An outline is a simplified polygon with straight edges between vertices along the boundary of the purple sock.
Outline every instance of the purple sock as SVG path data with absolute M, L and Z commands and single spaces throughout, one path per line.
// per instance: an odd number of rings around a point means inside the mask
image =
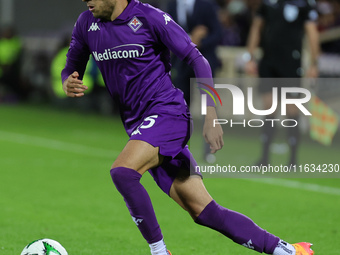
M 123 167 L 112 168 L 110 172 L 112 179 L 118 191 L 120 192 L 124 199 L 131 215 L 133 219 L 146 241 L 150 244 L 160 241 L 163 237 L 153 209 L 153 207 L 149 196 L 147 192 L 140 182 L 142 175 L 135 170 Z
M 261 253 L 263 252 L 268 254 L 272 254 L 280 239 L 257 226 L 252 220 L 245 216 L 239 213 L 225 208 L 219 205 L 214 201 L 214 200 L 208 204 L 195 221 L 197 223 L 201 225 L 206 226 L 213 229 L 218 231 L 231 239 L 235 242 L 244 246 L 248 248 L 253 249 Z

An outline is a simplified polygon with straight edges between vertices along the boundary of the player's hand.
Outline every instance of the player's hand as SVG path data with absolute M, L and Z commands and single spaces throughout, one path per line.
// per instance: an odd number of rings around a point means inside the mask
M 220 125 L 221 124 L 215 124 L 215 128 L 213 125 L 214 125 L 214 119 L 217 119 L 217 116 L 215 107 L 208 106 L 207 109 L 207 114 L 205 118 L 205 122 L 203 128 L 203 136 L 206 142 L 210 145 L 211 153 L 214 153 L 222 148 L 224 144 L 223 137 L 223 131 Z
M 75 71 L 64 81 L 63 85 L 63 89 L 67 96 L 70 97 L 80 97 L 84 96 L 84 91 L 88 89 L 88 87 L 84 85 L 83 86 L 83 81 L 78 79 L 79 75 L 79 73 Z
M 251 76 L 257 76 L 258 74 L 258 66 L 255 60 L 248 60 L 250 61 L 246 62 L 245 66 L 245 70 L 246 74 L 250 75 Z

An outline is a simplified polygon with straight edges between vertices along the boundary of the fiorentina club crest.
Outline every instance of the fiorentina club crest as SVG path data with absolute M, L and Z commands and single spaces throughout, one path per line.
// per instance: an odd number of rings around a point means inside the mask
M 144 24 L 136 17 L 133 17 L 131 21 L 128 24 L 131 29 L 135 32 Z

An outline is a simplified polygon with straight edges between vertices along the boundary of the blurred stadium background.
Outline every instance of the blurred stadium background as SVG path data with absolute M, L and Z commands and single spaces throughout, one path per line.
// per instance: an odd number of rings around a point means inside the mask
M 59 83 L 59 75 L 73 26 L 79 14 L 86 9 L 85 3 L 78 1 L 60 1 L 54 2 L 38 1 L 30 2 L 18 0 L 0 0 L 0 102 L 5 103 L 25 102 L 46 103 L 67 108 L 72 101 L 65 99 Z M 216 2 L 219 7 L 219 17 L 223 30 L 223 37 L 217 50 L 219 59 L 221 64 L 215 75 L 217 78 L 224 77 L 232 78 L 239 77 L 244 77 L 244 60 L 243 55 L 246 51 L 245 47 L 251 22 L 255 11 L 261 0 L 209 0 Z M 331 77 L 336 78 L 340 76 L 340 4 L 338 0 L 320 0 L 316 2 L 319 15 L 318 26 L 320 33 L 320 43 L 323 50 L 319 61 L 320 77 Z M 92 89 L 88 100 L 84 99 L 85 103 L 79 102 L 79 108 L 88 107 L 102 113 L 109 114 L 114 112 L 114 107 L 107 96 L 92 60 L 88 67 L 88 83 Z M 339 97 L 340 89 L 336 81 L 328 84 L 318 91 L 324 99 Z M 166 11 L 170 0 L 156 1 L 146 1 Z M 303 50 L 303 62 L 307 67 L 309 58 L 308 51 Z M 10 77 L 4 77 L 5 66 L 10 66 Z M 340 108 L 338 104 L 335 109 L 339 114 Z M 257 55 L 261 55 L 260 49 Z
M 0 95 L 0 101 L 20 100 L 52 102 L 58 92 L 52 89 L 54 73 L 52 65 L 59 50 L 67 44 L 74 24 L 79 14 L 86 9 L 85 3 L 78 1 L 59 1 L 55 2 L 37 1 L 31 2 L 19 0 L 0 0 L 0 38 L 2 42 L 0 48 L 2 55 L 0 60 L 14 66 L 16 77 L 12 77 L 16 83 L 15 88 L 5 85 L 6 81 L 1 80 Z M 219 7 L 219 16 L 223 29 L 223 38 L 217 51 L 221 64 L 216 77 L 238 77 L 242 75 L 244 62 L 242 57 L 245 52 L 245 46 L 251 21 L 255 11 L 261 0 L 211 0 L 216 2 Z M 318 0 L 317 5 L 319 20 L 320 41 L 322 48 L 322 52 L 319 63 L 320 73 L 322 77 L 340 77 L 340 4 L 338 0 Z M 166 11 L 169 0 L 157 1 L 146 1 Z M 303 53 L 303 63 L 307 64 L 309 57 L 307 51 Z M 339 93 L 339 86 L 331 85 L 327 89 L 331 90 L 331 95 L 336 89 Z M 13 38 L 12 46 L 8 46 L 8 37 Z M 7 36 L 7 46 L 4 42 Z M 12 51 L 12 57 L 8 51 Z M 6 92 L 8 97 L 3 96 Z

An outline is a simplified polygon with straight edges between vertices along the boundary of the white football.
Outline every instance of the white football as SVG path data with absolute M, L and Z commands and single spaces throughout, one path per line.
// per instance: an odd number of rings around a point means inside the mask
M 68 254 L 65 248 L 58 242 L 54 240 L 50 239 L 40 239 L 30 243 L 25 247 L 21 253 L 21 255 L 68 255 Z

